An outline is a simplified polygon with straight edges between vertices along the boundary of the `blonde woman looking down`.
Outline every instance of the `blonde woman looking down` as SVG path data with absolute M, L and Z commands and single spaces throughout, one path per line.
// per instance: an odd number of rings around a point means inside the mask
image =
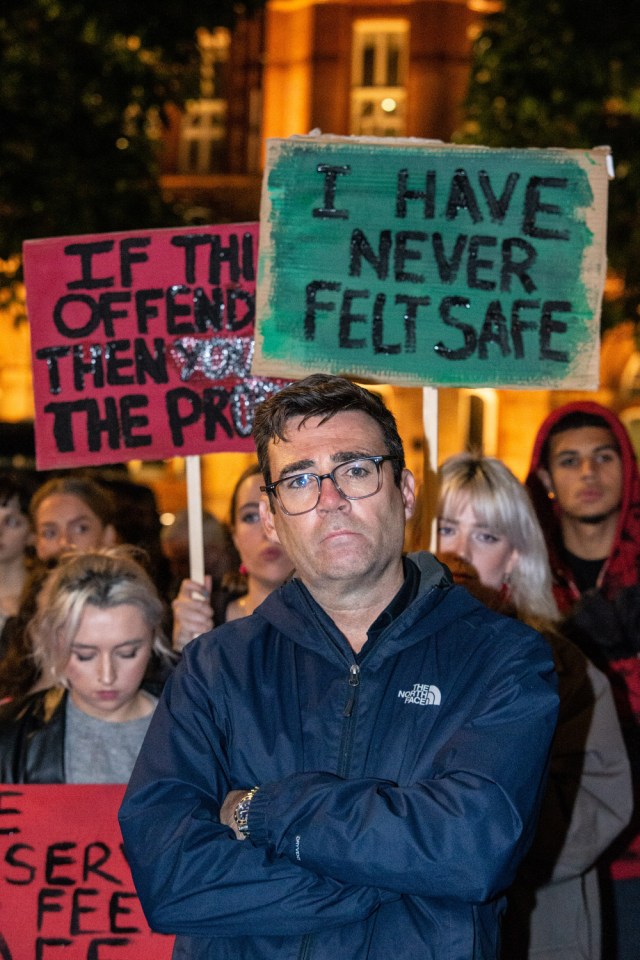
M 157 701 L 155 696 L 142 687 L 153 655 L 166 664 L 172 659 L 162 630 L 163 605 L 150 578 L 126 547 L 105 551 L 80 554 L 61 559 L 42 587 L 37 611 L 28 628 L 40 676 L 39 689 L 25 697 L 11 702 L 0 709 L 0 776 L 3 782 L 36 783 L 96 783 L 127 782 Z

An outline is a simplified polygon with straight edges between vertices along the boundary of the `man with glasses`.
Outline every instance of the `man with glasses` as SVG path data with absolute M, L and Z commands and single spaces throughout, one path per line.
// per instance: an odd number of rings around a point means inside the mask
M 416 492 L 393 417 L 376 394 L 338 377 L 316 374 L 284 389 L 257 409 L 254 436 L 265 483 L 262 516 L 269 538 L 282 544 L 295 565 L 294 579 L 272 594 L 251 617 L 229 623 L 191 643 L 166 688 L 120 811 L 127 852 L 144 909 L 153 928 L 178 934 L 176 956 L 193 958 L 310 958 L 314 960 L 414 958 L 481 960 L 498 957 L 501 898 L 531 840 L 557 708 L 551 654 L 544 640 L 524 625 L 490 612 L 450 580 L 448 573 L 429 553 L 402 556 L 404 527 L 413 510 Z

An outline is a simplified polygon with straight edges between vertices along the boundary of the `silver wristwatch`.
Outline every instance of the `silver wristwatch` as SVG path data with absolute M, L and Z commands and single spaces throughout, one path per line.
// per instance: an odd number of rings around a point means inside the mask
M 234 812 L 234 821 L 237 827 L 238 831 L 246 837 L 249 837 L 248 822 L 248 818 L 251 801 L 260 788 L 256 786 L 243 796 L 236 806 Z

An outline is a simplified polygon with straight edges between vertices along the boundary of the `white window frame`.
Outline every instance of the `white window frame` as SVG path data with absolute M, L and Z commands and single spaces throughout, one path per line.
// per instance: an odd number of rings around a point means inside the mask
M 385 19 L 381 18 L 357 19 L 353 24 L 352 45 L 352 73 L 350 130 L 353 135 L 366 136 L 406 136 L 406 104 L 407 98 L 406 81 L 409 64 L 409 21 L 401 18 Z M 389 62 L 394 42 L 398 53 L 395 77 L 389 77 Z M 366 76 L 366 50 L 372 50 L 371 76 Z M 395 102 L 395 109 L 384 110 L 384 103 Z

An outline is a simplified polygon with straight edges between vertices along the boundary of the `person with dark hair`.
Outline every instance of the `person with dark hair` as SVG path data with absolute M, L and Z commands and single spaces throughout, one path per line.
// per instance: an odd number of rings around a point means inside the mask
M 2 472 L 0 476 L 0 631 L 8 618 L 17 614 L 21 595 L 26 582 L 33 542 L 33 534 L 28 509 L 32 487 L 26 480 L 12 473 Z
M 273 589 L 282 584 L 292 572 L 292 565 L 281 547 L 267 539 L 259 512 L 260 489 L 263 479 L 258 464 L 252 464 L 241 473 L 233 489 L 230 501 L 229 522 L 232 541 L 239 559 L 238 571 L 227 572 L 217 590 L 211 583 L 211 574 L 207 575 L 205 585 L 200 585 L 188 578 L 182 582 L 179 593 L 172 603 L 173 617 L 173 645 L 175 650 L 180 650 L 195 637 L 211 629 L 213 625 L 248 615 L 262 603 Z
M 239 578 L 234 584 L 229 579 L 227 583 L 231 590 L 225 612 L 225 622 L 251 614 L 275 588 L 281 585 L 292 573 L 292 563 L 280 545 L 272 542 L 268 538 L 260 516 L 259 502 L 264 479 L 258 464 L 253 464 L 244 470 L 235 484 L 230 503 L 230 524 L 233 542 L 240 558 Z
M 555 599 L 565 619 L 563 629 L 610 678 L 634 777 L 635 811 L 631 822 L 612 849 L 610 872 L 613 882 L 602 891 L 612 900 L 605 916 L 603 956 L 610 960 L 636 960 L 640 935 L 640 476 L 631 440 L 621 420 L 607 408 L 591 401 L 580 401 L 557 408 L 543 421 L 536 438 L 527 483 L 545 536 L 553 574 Z
M 264 481 L 259 509 L 270 541 L 283 546 L 296 572 L 249 616 L 233 620 L 187 645 L 164 691 L 130 781 L 120 813 L 125 848 L 143 908 L 153 929 L 177 934 L 176 957 L 314 958 L 496 960 L 503 895 L 532 839 L 558 706 L 553 663 L 546 641 L 529 627 L 489 610 L 452 581 L 446 569 L 428 553 L 403 556 L 404 529 L 415 503 L 415 480 L 407 469 L 394 418 L 375 394 L 340 377 L 317 374 L 284 388 L 256 409 L 254 436 Z
M 84 551 L 114 545 L 118 540 L 115 523 L 116 503 L 109 491 L 92 479 L 71 474 L 51 478 L 38 489 L 31 500 L 30 511 L 35 533 L 35 547 L 39 559 L 44 562 L 49 561 L 70 550 Z

